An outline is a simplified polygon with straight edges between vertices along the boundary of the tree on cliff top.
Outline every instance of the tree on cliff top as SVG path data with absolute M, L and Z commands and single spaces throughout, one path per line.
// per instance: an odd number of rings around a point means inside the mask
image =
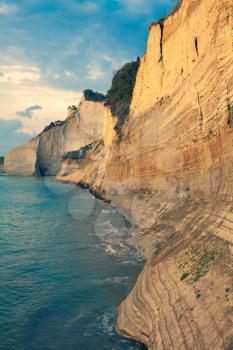
M 115 129 L 119 136 L 121 135 L 121 131 L 124 125 L 126 120 L 129 113 L 130 104 L 131 102 L 136 79 L 137 73 L 140 63 L 140 57 L 136 60 L 126 64 L 120 69 L 116 72 L 113 78 L 112 83 L 111 89 L 107 93 L 106 100 L 106 104 L 110 107 L 112 114 L 118 118 L 117 125 L 116 123 Z
M 90 89 L 87 89 L 83 91 L 84 97 L 87 101 L 102 102 L 104 102 L 106 100 L 106 96 L 105 95 L 101 93 L 95 92 L 94 91 Z

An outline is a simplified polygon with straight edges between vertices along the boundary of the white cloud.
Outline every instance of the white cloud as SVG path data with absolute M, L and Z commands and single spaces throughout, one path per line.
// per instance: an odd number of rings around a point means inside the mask
M 18 11 L 18 7 L 15 5 L 11 4 L 9 5 L 5 3 L 0 3 L 0 15 L 9 15 L 14 14 Z
M 97 81 L 95 80 L 102 79 L 105 77 L 105 73 L 103 69 L 95 62 L 87 65 L 87 79 Z
M 19 57 L 10 55 L 8 56 L 4 55 L 0 52 L 0 82 L 0 103 L 1 107 L 0 112 L 0 119 L 7 120 L 19 120 L 22 124 L 20 131 L 32 135 L 39 132 L 48 124 L 52 121 L 66 118 L 67 110 L 68 105 L 78 104 L 81 96 L 81 92 L 72 91 L 68 91 L 43 84 L 40 79 L 41 75 L 41 71 L 37 65 L 28 61 L 27 57 L 23 56 L 21 51 L 13 50 L 14 54 L 16 52 L 20 53 Z M 26 118 L 21 114 L 16 112 L 26 110 L 32 106 L 41 106 L 44 108 L 34 110 L 31 118 Z M 9 49 L 7 53 L 12 52 Z
M 0 83 L 6 83 L 21 84 L 26 81 L 36 82 L 39 81 L 40 77 L 40 71 L 38 67 L 34 65 L 30 66 L 20 63 L 18 64 L 14 64 L 8 65 L 4 64 L 0 64 L 0 70 L 2 74 L 0 76 Z

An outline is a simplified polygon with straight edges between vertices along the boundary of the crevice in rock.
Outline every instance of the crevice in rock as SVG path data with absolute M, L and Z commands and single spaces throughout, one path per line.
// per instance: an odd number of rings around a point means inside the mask
M 158 22 L 160 26 L 160 57 L 158 62 L 162 62 L 163 64 L 163 42 L 164 26 L 164 19 L 162 19 Z
M 203 114 L 200 101 L 200 96 L 198 92 L 197 91 L 197 96 L 199 111 L 199 119 L 198 117 L 199 125 L 199 129 L 200 133 L 202 133 L 203 125 Z
M 196 37 L 194 38 L 195 48 L 197 56 L 199 56 L 199 48 L 198 41 L 198 37 Z

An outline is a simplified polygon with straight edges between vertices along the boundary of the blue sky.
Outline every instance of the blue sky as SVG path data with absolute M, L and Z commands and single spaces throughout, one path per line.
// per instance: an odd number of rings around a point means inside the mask
M 148 27 L 151 22 L 169 13 L 176 3 L 176 0 L 35 0 L 10 0 L 0 2 L 0 119 L 0 155 L 5 153 L 9 149 L 29 139 L 52 120 L 62 119 L 66 118 L 66 107 L 70 104 L 77 104 L 79 100 L 83 89 L 88 88 L 104 92 L 109 88 L 114 71 L 125 63 L 145 53 L 148 34 Z

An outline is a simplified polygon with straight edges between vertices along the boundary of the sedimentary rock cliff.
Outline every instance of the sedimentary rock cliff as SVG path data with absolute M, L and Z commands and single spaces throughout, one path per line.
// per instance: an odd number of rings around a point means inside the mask
M 5 157 L 4 166 L 4 171 L 9 174 L 18 175 L 32 175 L 36 173 L 36 168 L 35 168 L 37 156 L 36 154 L 39 140 L 38 136 L 32 140 L 21 146 L 10 151 L 9 151 Z
M 85 145 L 97 140 L 103 136 L 104 108 L 103 103 L 91 101 L 84 99 L 80 102 L 78 109 L 71 114 L 64 122 L 58 123 L 46 128 L 39 136 L 20 147 L 10 151 L 5 158 L 5 171 L 9 174 L 31 175 L 36 173 L 42 175 L 56 175 L 60 170 L 63 155 L 70 151 L 78 150 Z
M 47 132 L 41 134 L 37 152 L 37 170 L 42 175 L 56 175 L 60 169 L 63 155 L 68 152 L 77 150 L 86 145 L 102 137 L 103 133 L 104 107 L 102 103 L 83 100 L 81 102 L 77 112 L 73 113 L 73 115 L 67 119 L 63 126 L 53 128 Z
M 121 205 L 132 218 L 137 226 L 135 238 L 144 249 L 148 261 L 133 291 L 120 307 L 117 325 L 119 331 L 144 343 L 150 349 L 191 349 L 209 349 L 213 350 L 233 349 L 232 328 L 233 284 L 232 278 L 233 210 L 232 204 L 233 192 L 232 174 L 233 154 L 232 150 L 233 136 L 233 0 L 183 0 L 180 8 L 168 17 L 152 25 L 150 29 L 147 52 L 141 59 L 128 118 L 119 137 L 111 130 L 117 117 L 107 114 L 105 140 L 105 150 L 91 157 L 89 162 L 76 163 L 75 173 L 64 176 L 59 180 L 87 183 Z M 95 163 L 95 177 L 90 176 L 93 169 Z

